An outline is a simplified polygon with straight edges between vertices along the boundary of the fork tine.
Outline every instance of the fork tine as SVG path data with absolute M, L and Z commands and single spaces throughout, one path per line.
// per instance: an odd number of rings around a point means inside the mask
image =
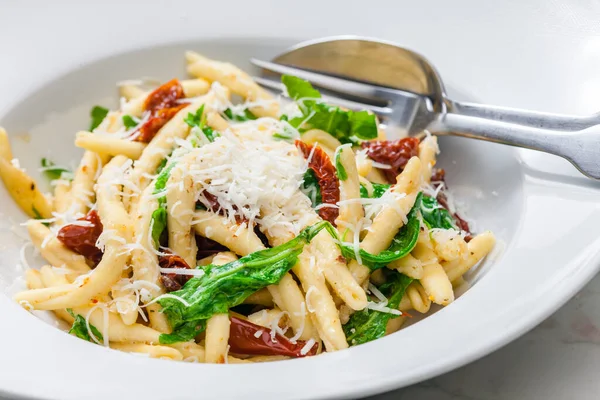
M 323 95 L 323 101 L 336 105 L 353 110 L 368 110 L 375 114 L 382 119 L 387 117 L 392 113 L 392 109 L 387 107 L 380 107 L 338 98 L 331 96 Z M 257 77 L 252 78 L 259 84 L 267 88 L 278 91 L 284 92 L 284 85 L 281 83 L 267 78 Z
M 394 90 L 379 86 L 342 79 L 288 66 L 266 61 L 251 58 L 250 62 L 254 65 L 264 69 L 282 74 L 292 75 L 306 80 L 318 86 L 340 94 L 344 94 L 359 98 L 391 101 L 397 97 L 398 90 Z

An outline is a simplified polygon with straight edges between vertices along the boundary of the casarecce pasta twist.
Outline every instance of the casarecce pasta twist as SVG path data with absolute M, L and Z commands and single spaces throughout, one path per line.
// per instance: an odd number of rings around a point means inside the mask
M 325 104 L 310 83 L 291 76 L 282 77 L 289 99 L 273 96 L 237 67 L 190 52 L 185 54 L 191 79 L 170 81 L 150 89 L 151 81 L 126 81 L 119 86 L 123 99 L 118 110 L 92 109 L 92 125 L 75 134 L 75 145 L 86 150 L 74 174 L 44 159 L 44 172 L 53 179 L 54 195 L 48 198 L 13 157 L 6 132 L 0 128 L 0 176 L 20 207 L 32 218 L 26 224 L 32 243 L 49 265 L 25 271 L 26 289 L 14 297 L 27 310 L 49 310 L 71 327 L 69 332 L 85 340 L 119 350 L 178 361 L 216 363 L 243 363 L 273 361 L 345 349 L 397 331 L 412 312 L 427 314 L 432 304 L 448 305 L 455 299 L 454 288 L 466 281 L 462 277 L 490 253 L 496 240 L 490 231 L 472 235 L 450 204 L 442 170 L 436 167 L 437 139 L 427 133 L 422 140 L 411 138 L 389 141 L 370 112 L 345 110 Z M 241 103 L 232 102 L 231 93 L 243 98 Z

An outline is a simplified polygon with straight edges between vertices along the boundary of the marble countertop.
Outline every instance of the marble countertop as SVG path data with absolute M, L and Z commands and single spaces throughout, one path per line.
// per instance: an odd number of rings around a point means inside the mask
M 412 386 L 381 395 L 372 397 L 367 400 L 386 400 L 399 399 L 422 400 L 523 400 L 537 399 L 552 400 L 572 399 L 581 400 L 600 400 L 600 274 L 581 291 L 558 311 L 527 334 L 497 351 L 475 362 L 446 374 Z

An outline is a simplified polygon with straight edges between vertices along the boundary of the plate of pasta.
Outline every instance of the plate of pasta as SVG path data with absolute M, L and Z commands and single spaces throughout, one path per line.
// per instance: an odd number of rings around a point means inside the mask
M 138 385 L 156 372 L 196 382 L 206 395 L 228 398 L 244 395 L 295 398 L 355 397 L 409 384 L 465 363 L 492 350 L 530 328 L 566 300 L 596 272 L 599 246 L 589 235 L 600 214 L 593 202 L 580 200 L 583 189 L 591 200 L 600 196 L 594 186 L 559 183 L 527 171 L 516 151 L 497 145 L 436 136 L 426 131 L 415 137 L 394 137 L 368 110 L 349 110 L 328 103 L 311 83 L 290 75 L 280 76 L 284 91 L 276 94 L 256 84 L 246 60 L 255 55 L 273 56 L 292 42 L 283 40 L 218 39 L 184 42 L 176 40 L 160 47 L 144 40 L 117 55 L 110 49 L 95 60 L 75 69 L 65 61 L 65 70 L 0 113 L 0 235 L 4 257 L 0 264 L 0 307 L 10 329 L 0 330 L 0 341 L 16 344 L 0 362 L 9 379 L 0 380 L 0 391 L 39 398 L 77 398 L 93 384 L 92 398 L 139 396 L 150 398 L 194 398 L 198 393 L 182 385 Z M 569 229 L 581 231 L 586 240 L 549 233 L 549 215 Z M 82 360 L 99 368 L 99 375 L 78 367 Z M 290 375 L 311 382 L 289 388 Z M 112 372 L 120 378 L 100 383 L 96 378 Z M 23 352 L 37 354 L 33 364 L 24 361 Z M 569 208 L 570 221 L 555 214 Z M 58 384 L 68 375 L 70 385 Z

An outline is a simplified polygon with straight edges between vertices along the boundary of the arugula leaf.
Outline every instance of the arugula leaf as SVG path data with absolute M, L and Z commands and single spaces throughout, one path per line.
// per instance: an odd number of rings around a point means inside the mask
M 151 214 L 151 235 L 154 242 L 156 248 L 159 248 L 161 241 L 161 237 L 163 233 L 167 227 L 167 214 L 166 207 L 160 206 Z
M 139 120 L 138 120 L 133 117 L 129 115 L 123 115 L 122 118 L 123 124 L 127 130 L 133 129 L 134 128 L 139 124 Z
M 75 318 L 72 326 L 68 332 L 70 334 L 72 334 L 84 340 L 96 343 L 92 338 L 89 331 L 88 332 L 86 321 L 84 317 L 78 314 L 74 314 L 73 310 L 69 308 L 67 311 L 71 316 Z M 94 325 L 90 324 L 90 330 L 93 335 L 99 342 L 103 342 L 103 337 L 100 332 Z
M 34 218 L 39 220 L 40 219 L 44 219 L 40 212 L 39 211 L 35 206 L 32 206 L 32 213 L 34 214 Z M 49 225 L 51 224 L 47 222 L 43 222 L 42 224 L 47 227 L 51 226 Z
M 199 334 L 203 332 L 206 328 L 206 320 L 201 320 L 197 321 L 192 321 L 184 323 L 181 325 L 170 334 L 161 334 L 159 337 L 159 344 L 171 344 L 179 342 L 185 342 L 189 341 L 193 339 Z
M 371 271 L 379 269 L 394 261 L 406 256 L 416 245 L 420 229 L 420 222 L 418 216 L 422 195 L 420 192 L 416 199 L 415 204 L 407 216 L 408 221 L 399 231 L 395 236 L 387 249 L 377 254 L 369 253 L 362 249 L 359 252 L 363 265 L 367 266 Z M 347 244 L 340 241 L 334 228 L 326 228 L 331 235 L 338 240 L 338 246 L 345 258 L 356 259 L 356 255 L 352 244 Z
M 289 75 L 283 75 L 281 78 L 282 83 L 285 85 L 287 92 L 288 96 L 294 100 L 297 101 L 301 99 L 310 99 L 321 98 L 320 92 L 313 88 L 313 86 L 307 81 L 297 77 Z M 306 102 L 303 103 L 306 105 Z
M 210 142 L 214 142 L 215 138 L 219 136 L 218 132 L 214 131 L 211 127 L 206 126 L 206 117 L 204 113 L 204 104 L 202 104 L 195 113 L 190 113 L 184 118 L 184 122 L 188 125 L 193 128 L 198 128 L 206 137 Z
M 57 166 L 56 167 L 55 163 L 45 158 L 41 158 L 41 166 L 44 173 L 50 180 L 64 179 L 73 180 L 73 172 L 63 167 Z
M 95 106 L 91 109 L 90 114 L 91 120 L 90 127 L 89 131 L 92 131 L 100 125 L 109 112 L 110 111 L 106 108 L 99 106 Z
M 194 322 L 196 327 L 203 321 L 218 313 L 226 313 L 232 307 L 239 305 L 251 294 L 269 285 L 278 283 L 281 279 L 295 264 L 305 245 L 311 241 L 317 233 L 328 226 L 334 228 L 326 221 L 321 221 L 311 226 L 306 228 L 295 238 L 279 246 L 259 251 L 229 263 L 217 266 L 212 264 L 202 267 L 205 275 L 192 277 L 180 290 L 171 292 L 169 297 L 161 297 L 157 301 L 162 307 L 163 311 L 177 335 L 188 337 L 194 325 L 188 323 Z M 166 336 L 164 340 L 173 340 Z M 179 297 L 181 301 L 173 297 Z
M 298 102 L 303 115 L 290 120 L 289 123 L 303 132 L 309 129 L 320 129 L 329 133 L 343 143 L 353 143 L 362 140 L 376 139 L 378 133 L 375 115 L 365 111 L 345 111 L 337 107 L 328 105 L 319 101 L 320 94 L 309 82 L 293 76 L 283 75 L 282 82 L 286 87 L 289 96 Z
M 163 170 L 167 163 L 167 159 L 165 158 L 163 159 L 162 159 L 158 167 L 157 166 L 156 174 L 160 174 L 162 170 Z
M 204 111 L 204 104 L 202 104 L 197 110 L 195 113 L 188 113 L 188 115 L 184 118 L 184 122 L 191 127 L 197 127 L 201 129 L 205 124 L 205 117 L 203 113 Z
M 312 169 L 308 168 L 305 173 L 303 179 L 301 191 L 311 200 L 313 208 L 322 203 L 322 199 L 320 187 L 316 175 Z
M 436 228 L 458 230 L 453 218 L 449 211 L 442 207 L 435 198 L 428 196 L 423 196 L 420 209 L 423 221 L 429 229 Z
M 341 150 L 342 149 L 338 148 L 335 153 L 335 163 L 336 173 L 340 181 L 345 181 L 348 177 L 347 173 L 342 163 L 341 164 L 340 156 Z
M 362 185 L 360 187 L 360 194 L 361 198 L 379 198 L 393 185 L 387 184 L 371 183 L 373 191 L 372 196 L 370 196 L 366 187 Z
M 250 110 L 246 109 L 243 110 L 241 114 L 234 114 L 233 111 L 229 108 L 228 108 L 222 113 L 229 119 L 235 121 L 241 122 L 251 120 L 256 120 L 257 118 Z
M 354 313 L 343 327 L 344 332 L 347 338 L 348 344 L 352 346 L 362 344 L 385 336 L 386 328 L 388 321 L 396 316 L 391 314 L 365 308 Z M 406 276 L 396 271 L 390 271 L 387 274 L 387 282 L 380 286 L 379 289 L 388 299 L 387 306 L 392 309 L 397 309 L 404 294 L 408 286 L 412 283 L 413 279 Z
M 160 244 L 160 239 L 167 226 L 167 211 L 166 196 L 165 195 L 158 197 L 158 208 L 152 213 L 151 220 L 152 233 L 151 234 L 155 244 L 158 248 Z M 164 160 L 164 165 L 159 165 L 159 174 L 156 180 L 153 194 L 157 194 L 164 191 L 172 169 L 176 163 L 173 163 L 166 165 L 166 160 Z

